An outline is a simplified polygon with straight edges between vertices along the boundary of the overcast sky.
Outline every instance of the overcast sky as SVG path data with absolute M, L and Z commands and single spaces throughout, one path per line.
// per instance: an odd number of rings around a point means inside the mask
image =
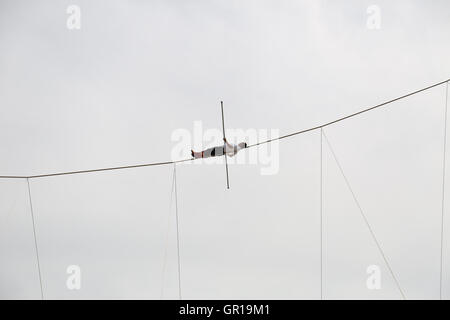
M 431 84 L 450 78 L 450 2 L 441 1 L 284 1 L 112 1 L 0 0 L 0 175 L 26 175 L 164 161 L 170 160 L 176 144 L 171 135 L 181 130 L 194 131 L 194 121 L 201 121 L 203 129 L 221 130 L 220 99 L 225 103 L 226 126 L 231 129 L 277 131 L 282 135 L 312 127 Z M 262 163 L 229 165 L 231 190 L 226 190 L 224 164 L 177 165 L 182 298 L 239 298 L 320 299 L 320 132 L 314 131 L 286 139 L 269 149 L 259 149 L 280 161 L 275 175 L 261 175 Z M 178 298 L 174 202 L 170 200 L 173 165 L 30 180 L 45 299 L 137 298 L 142 299 Z M 445 85 L 324 129 L 353 190 L 407 298 L 439 298 L 440 244 L 445 94 Z M 323 263 L 324 299 L 397 299 L 401 297 L 337 165 L 327 144 L 323 143 Z M 0 181 L 0 299 L 41 298 L 26 180 L 4 180 Z M 445 234 L 443 286 L 444 298 L 450 298 L 449 232 Z M 366 289 L 366 268 L 377 264 L 381 270 L 381 290 Z M 79 265 L 82 273 L 81 290 L 67 290 L 68 265 Z M 68 30 L 66 7 L 75 4 L 81 9 L 81 30 Z M 369 29 L 367 8 L 375 4 L 381 11 L 380 29 Z M 450 231 L 450 202 L 445 209 L 445 231 Z M 194 142 L 210 147 L 220 140 Z M 242 151 L 239 157 L 247 157 L 251 149 Z M 189 157 L 190 144 L 181 158 Z

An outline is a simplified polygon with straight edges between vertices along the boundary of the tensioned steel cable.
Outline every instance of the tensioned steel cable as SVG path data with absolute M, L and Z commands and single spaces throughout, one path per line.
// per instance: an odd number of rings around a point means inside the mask
M 159 162 L 133 165 L 114 167 L 94 169 L 75 171 L 44 174 L 27 176 L 0 176 L 0 178 L 11 179 L 28 179 L 48 177 L 57 176 L 70 175 L 77 174 L 90 173 L 106 171 L 119 170 L 136 168 L 154 166 L 168 165 L 171 164 L 185 162 L 195 160 L 192 158 L 188 159 L 173 161 Z
M 323 299 L 323 130 L 321 127 L 320 132 L 320 295 L 322 301 Z
M 386 265 L 404 301 L 406 298 L 400 285 L 398 280 L 393 271 L 381 246 L 366 216 L 363 211 L 361 206 L 348 180 L 338 159 L 326 135 L 324 130 L 322 128 L 322 133 L 329 148 L 338 167 L 353 198 L 367 227 Z
M 450 81 L 450 79 L 446 80 L 415 91 L 396 98 L 390 100 L 371 107 L 369 107 L 360 111 L 337 119 L 324 124 L 313 127 L 296 132 L 279 137 L 260 142 L 247 146 L 248 148 L 271 142 L 278 140 L 284 139 L 289 137 L 301 134 L 319 129 L 324 128 L 331 125 L 345 120 L 359 115 L 373 110 L 387 105 L 414 95 L 446 83 Z
M 301 134 L 329 126 L 333 124 L 337 123 L 356 116 L 370 111 L 387 105 L 433 88 L 449 82 L 450 78 L 446 80 L 437 83 L 404 95 L 382 103 L 334 120 L 327 123 L 306 129 L 282 136 L 253 144 L 246 147 L 248 148 L 272 142 L 277 140 L 281 140 L 289 137 Z M 75 171 L 44 174 L 37 175 L 23 176 L 4 175 L 0 176 L 0 179 L 29 179 L 77 174 L 90 173 L 105 171 L 119 170 L 143 167 L 174 164 L 183 162 L 194 161 L 194 158 L 184 159 L 184 160 L 160 162 L 125 166 L 94 169 Z
M 167 230 L 164 243 L 164 255 L 163 259 L 162 276 L 162 281 L 161 294 L 160 299 L 162 300 L 164 296 L 164 292 L 165 278 L 167 255 L 169 238 L 170 226 L 170 221 L 172 210 L 173 195 L 174 191 L 175 177 L 175 169 L 174 167 L 173 173 L 171 191 L 170 196 L 169 211 L 167 225 L 166 231 Z
M 445 190 L 446 156 L 446 151 L 447 129 L 447 120 L 448 98 L 448 88 L 449 84 L 447 81 L 446 90 L 445 108 L 444 117 L 444 130 L 443 153 L 443 165 L 442 188 L 442 201 L 441 210 L 442 208 L 441 217 L 441 241 L 440 246 L 441 244 L 440 257 L 440 300 L 442 300 L 442 295 L 443 261 L 443 248 L 444 226 L 444 216 L 445 194 Z
M 176 222 L 177 242 L 177 251 L 178 271 L 178 281 L 179 293 L 179 297 L 180 301 L 182 299 L 181 290 L 181 270 L 180 249 L 180 242 L 179 227 L 178 206 L 178 200 L 177 185 L 176 164 L 174 164 L 174 181 L 175 189 L 174 187 L 175 195 L 175 204 Z
M 43 289 L 41 272 L 39 254 L 37 242 L 37 238 L 36 234 L 35 223 L 33 207 L 31 193 L 29 181 L 29 179 L 27 179 L 27 183 L 29 198 L 31 216 L 32 220 L 33 232 L 35 248 L 37 264 L 37 266 L 39 278 L 41 296 L 42 301 L 44 298 Z

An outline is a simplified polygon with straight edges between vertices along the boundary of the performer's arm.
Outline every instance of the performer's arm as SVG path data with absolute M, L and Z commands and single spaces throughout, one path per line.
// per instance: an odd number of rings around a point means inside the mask
M 223 138 L 224 141 L 227 145 L 227 147 L 232 149 L 233 147 L 233 145 L 229 143 L 228 142 L 226 139 L 227 138 Z

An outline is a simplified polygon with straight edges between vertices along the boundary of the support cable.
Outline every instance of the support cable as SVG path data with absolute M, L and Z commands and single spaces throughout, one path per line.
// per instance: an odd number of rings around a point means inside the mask
M 39 255 L 37 240 L 35 224 L 33 207 L 31 193 L 29 180 L 27 177 L 27 183 L 29 199 L 30 209 L 32 221 L 33 231 L 34 240 L 36 256 L 38 273 L 40 286 L 41 297 L 42 301 L 44 298 L 42 280 Z
M 394 280 L 397 287 L 403 299 L 407 299 L 406 298 L 400 286 L 399 282 L 392 269 L 383 250 L 382 249 L 380 244 L 371 226 L 370 225 L 368 220 L 364 213 L 360 204 L 356 197 L 355 193 L 351 187 L 349 182 L 337 157 L 324 131 L 322 131 L 324 137 L 336 163 L 338 165 L 339 169 L 354 200 L 369 231 L 383 259 L 386 264 L 391 275 Z
M 323 299 L 323 140 L 323 130 L 321 127 L 320 132 L 320 295 L 322 301 Z
M 164 296 L 164 290 L 165 278 L 167 255 L 169 238 L 170 226 L 170 221 L 172 210 L 173 195 L 174 191 L 175 175 L 175 168 L 173 172 L 171 191 L 170 196 L 169 211 L 167 225 L 166 231 L 167 230 L 164 243 L 164 253 L 163 260 L 162 277 L 162 281 L 161 294 L 160 299 L 162 300 Z
M 174 179 L 175 189 L 174 187 L 175 195 L 175 203 L 176 223 L 177 240 L 177 244 L 178 272 L 178 281 L 179 293 L 179 297 L 180 301 L 182 299 L 181 290 L 181 271 L 180 250 L 180 242 L 179 227 L 178 206 L 177 184 L 176 171 L 176 164 L 174 164 Z
M 443 276 L 443 249 L 444 229 L 444 225 L 445 191 L 445 184 L 446 162 L 446 148 L 447 126 L 447 120 L 448 98 L 448 90 L 449 84 L 447 81 L 446 90 L 446 99 L 445 103 L 444 122 L 444 128 L 443 151 L 443 162 L 442 185 L 442 201 L 441 210 L 442 208 L 441 217 L 441 226 L 440 261 L 440 291 L 439 296 L 442 301 L 442 292 L 443 286 L 442 288 Z

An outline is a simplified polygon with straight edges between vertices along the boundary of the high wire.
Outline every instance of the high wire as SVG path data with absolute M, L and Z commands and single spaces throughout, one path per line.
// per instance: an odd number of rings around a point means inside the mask
M 334 124 L 359 115 L 387 105 L 433 88 L 450 82 L 450 78 L 448 79 L 434 84 L 390 100 L 362 110 L 326 123 L 279 137 L 267 140 L 246 146 L 249 148 L 294 136 L 316 130 L 321 129 Z M 167 165 L 191 161 L 195 161 L 194 157 L 182 160 L 161 162 L 150 163 L 134 165 L 94 169 L 76 171 L 62 172 L 25 176 L 4 175 L 0 176 L 0 179 L 29 179 L 77 174 L 89 173 L 136 168 L 143 167 Z
M 264 144 L 278 140 L 284 139 L 293 136 L 320 129 L 322 129 L 333 124 L 343 121 L 356 116 L 373 110 L 403 99 L 441 85 L 448 83 L 450 79 L 446 80 L 415 91 L 393 99 L 368 108 L 362 110 L 358 112 L 348 115 L 318 126 L 306 129 L 286 135 L 276 138 L 271 139 L 261 142 L 256 143 L 252 145 L 247 146 L 247 148 Z
M 106 171 L 118 170 L 136 168 L 153 166 L 157 166 L 173 164 L 190 161 L 194 160 L 194 158 L 190 158 L 192 159 L 187 159 L 174 161 L 160 162 L 142 164 L 123 166 L 94 169 L 82 170 L 78 171 L 62 172 L 45 174 L 26 176 L 0 176 L 0 178 L 7 179 L 28 179 L 48 177 L 57 176 L 69 175 L 86 173 L 90 173 Z

